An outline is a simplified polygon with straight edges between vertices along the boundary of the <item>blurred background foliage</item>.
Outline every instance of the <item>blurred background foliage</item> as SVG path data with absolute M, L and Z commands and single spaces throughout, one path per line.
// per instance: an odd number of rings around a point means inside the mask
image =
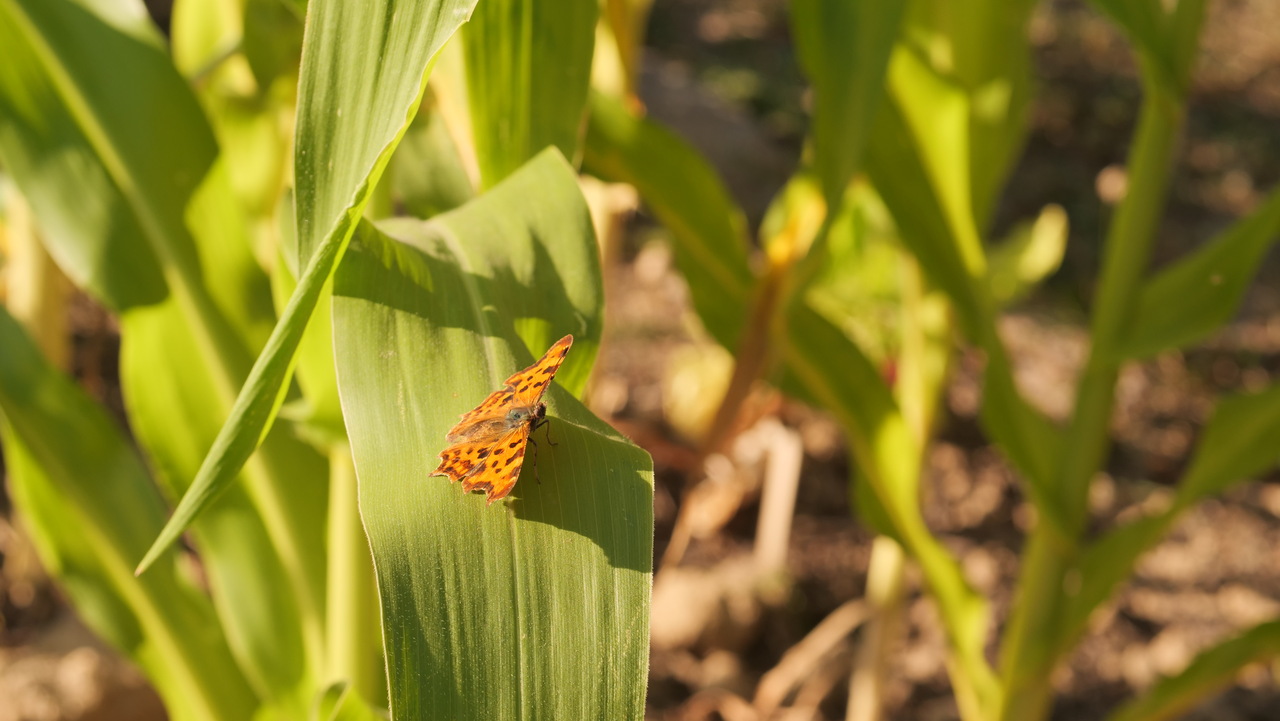
M 320 0 L 185 0 L 155 3 L 0 0 L 0 36 L 14 60 L 0 71 L 0 164 L 5 174 L 0 409 L 14 532 L 5 533 L 6 625 L 39 627 L 51 592 L 28 568 L 36 555 L 87 625 L 142 670 L 174 718 L 560 718 L 1180 718 L 1268 718 L 1279 698 L 1268 664 L 1280 649 L 1275 556 L 1280 517 L 1272 482 L 1280 439 L 1271 245 L 1277 235 L 1274 41 L 1257 32 L 1279 17 L 1266 2 L 846 2 L 838 0 L 639 0 L 383 2 L 376 11 Z M 550 404 L 557 441 L 508 505 L 492 508 L 425 474 L 455 416 L 567 332 L 577 337 Z M 136 708 L 151 698 L 127 669 L 97 688 Z M 0 666 L 0 683 L 22 684 L 17 661 Z

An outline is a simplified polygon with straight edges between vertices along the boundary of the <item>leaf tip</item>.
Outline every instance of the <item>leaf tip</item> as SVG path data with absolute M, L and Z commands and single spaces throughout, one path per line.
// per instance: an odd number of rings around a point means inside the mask
M 176 536 L 170 529 L 172 519 L 162 530 L 135 569 L 134 574 L 135 578 L 139 577 L 153 566 L 156 560 L 169 548 Z

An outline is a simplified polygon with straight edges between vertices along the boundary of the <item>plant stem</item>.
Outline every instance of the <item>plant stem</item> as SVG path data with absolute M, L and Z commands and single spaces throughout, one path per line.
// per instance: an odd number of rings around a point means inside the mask
M 1081 628 L 1062 628 L 1073 592 L 1069 579 L 1079 550 L 1080 534 L 1087 520 L 1087 500 L 1090 481 L 1101 465 L 1109 443 L 1109 424 L 1119 366 L 1114 349 L 1126 329 L 1149 262 L 1150 251 L 1167 188 L 1168 170 L 1183 115 L 1181 100 L 1155 79 L 1154 72 L 1144 65 L 1146 94 L 1142 105 L 1133 150 L 1129 160 L 1129 192 L 1121 203 L 1109 229 L 1091 329 L 1093 345 L 1077 391 L 1075 411 L 1066 432 L 1060 461 L 1050 490 L 1065 526 L 1061 533 L 1051 523 L 1039 523 L 1026 544 L 1018 593 L 1002 653 L 1002 678 L 1007 691 L 1001 718 L 1011 721 L 1032 721 L 1045 717 L 1051 697 L 1050 674 L 1069 638 L 1077 635 Z

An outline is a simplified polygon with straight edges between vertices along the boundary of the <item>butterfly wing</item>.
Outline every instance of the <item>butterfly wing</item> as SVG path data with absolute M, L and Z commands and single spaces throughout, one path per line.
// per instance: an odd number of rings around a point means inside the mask
M 429 475 L 446 475 L 453 481 L 461 481 L 465 491 L 484 490 L 489 504 L 508 495 L 519 477 L 529 436 L 534 426 L 542 416 L 541 400 L 563 361 L 573 340 L 570 334 L 558 341 L 534 364 L 512 375 L 506 380 L 503 388 L 493 392 L 474 409 L 464 414 L 446 436 L 447 447 L 440 453 L 440 465 Z M 523 415 L 509 415 L 510 411 L 519 408 L 529 411 Z
M 566 335 L 550 347 L 539 360 L 530 366 L 510 376 L 505 382 L 504 390 L 512 393 L 512 403 L 516 406 L 532 408 L 538 404 L 564 360 L 573 341 L 572 335 Z
M 532 408 L 539 403 L 563 361 L 573 341 L 572 335 L 567 335 L 550 347 L 540 359 L 530 366 L 511 375 L 504 383 L 504 387 L 493 392 L 474 409 L 464 414 L 448 433 L 446 439 L 450 443 L 467 438 L 494 432 L 493 426 L 502 420 L 510 409 L 516 407 Z
M 462 415 L 459 421 L 450 430 L 446 436 L 446 442 L 453 443 L 462 440 L 495 435 L 503 430 L 503 419 L 512 406 L 513 392 L 510 388 L 504 388 L 493 392 L 474 409 Z
M 531 429 L 531 423 L 522 423 L 500 435 L 474 440 L 467 440 L 455 443 L 440 453 L 441 463 L 431 475 L 446 475 L 453 481 L 462 481 L 464 491 L 484 490 L 489 504 L 508 495 L 519 477 Z

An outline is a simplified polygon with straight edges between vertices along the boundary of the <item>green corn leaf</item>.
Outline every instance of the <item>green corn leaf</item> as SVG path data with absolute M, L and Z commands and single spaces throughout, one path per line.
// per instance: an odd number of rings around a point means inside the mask
M 672 250 L 689 285 L 692 301 L 709 333 L 728 350 L 736 351 L 753 279 L 747 256 L 745 221 L 716 173 L 696 151 L 661 126 L 630 114 L 617 99 L 593 92 L 585 150 L 584 169 L 606 180 L 633 184 L 654 213 L 673 235 Z
M 1114 20 L 1129 36 L 1140 55 L 1155 71 L 1154 77 L 1175 92 L 1184 92 L 1189 60 L 1174 42 L 1174 35 L 1170 33 L 1169 14 L 1164 9 L 1160 0 L 1094 0 L 1095 5 Z M 1201 0 L 1189 0 L 1178 5 L 1203 4 Z
M 644 716 L 653 530 L 651 460 L 593 415 L 572 396 L 583 388 L 598 344 L 601 319 L 600 268 L 590 218 L 571 167 L 552 149 L 475 201 L 426 223 L 407 219 L 361 226 L 334 284 L 334 331 L 339 383 L 359 481 L 360 508 L 374 556 L 382 608 L 392 712 L 395 718 L 510 719 L 626 719 Z M 549 423 L 534 434 L 522 477 L 511 496 L 492 506 L 443 477 L 431 477 L 451 425 L 566 332 L 576 339 L 547 396 Z
M 310 2 L 299 87 L 297 146 L 295 153 L 297 254 L 305 268 L 323 245 L 340 242 L 351 234 L 368 194 L 417 109 L 429 64 L 451 36 L 468 20 L 476 4 L 475 0 L 419 0 L 410 3 L 385 0 L 357 4 L 322 0 Z
M 821 181 L 829 212 L 834 212 L 844 195 L 845 189 L 856 170 L 883 92 L 884 75 L 906 4 L 892 0 L 849 2 L 845 0 L 797 0 L 791 4 L 792 26 L 798 53 L 814 89 L 814 106 L 811 135 L 813 164 Z
M 1054 504 L 1047 502 L 1056 434 L 1049 421 L 1023 401 L 1014 384 L 1009 363 L 994 327 L 993 304 L 971 270 L 985 267 L 985 259 L 972 256 L 977 241 L 970 210 L 967 177 L 961 177 L 954 166 L 968 163 L 955 149 L 931 151 L 940 142 L 936 137 L 931 144 L 918 140 L 909 117 L 911 108 L 944 107 L 951 125 L 967 125 L 961 117 L 964 107 L 956 89 L 931 76 L 914 60 L 904 63 L 903 78 L 897 81 L 909 91 L 904 93 L 912 102 L 893 101 L 883 104 L 876 131 L 877 142 L 868 146 L 867 161 L 869 174 L 900 230 L 901 237 L 934 285 L 946 292 L 957 311 L 958 319 L 966 334 L 989 354 L 984 383 L 983 422 L 1026 477 L 1029 490 L 1040 499 L 1038 506 L 1054 523 Z
M 1260 393 L 1231 396 L 1221 401 L 1205 429 L 1186 474 L 1180 481 L 1174 503 L 1163 512 L 1142 518 L 1111 531 L 1090 546 L 1083 555 L 1079 567 L 1081 590 L 1072 601 L 1072 613 L 1062 638 L 1064 646 L 1082 629 L 1092 611 L 1109 597 L 1115 588 L 1131 575 L 1133 567 L 1140 555 L 1159 541 L 1183 511 L 1201 499 L 1223 492 L 1231 485 L 1280 464 L 1280 385 Z
M 165 554 L 147 578 L 134 578 L 131 565 L 163 523 L 164 505 L 130 444 L 98 405 L 47 363 L 10 315 L 0 308 L 0 411 L 11 491 L 46 566 L 62 583 L 82 616 L 97 631 L 143 668 L 167 702 L 174 719 L 225 721 L 248 718 L 259 703 L 234 663 L 212 608 L 198 590 L 181 579 L 174 553 Z
M 0 5 L 0 22 L 17 51 L 0 88 L 0 99 L 13 113 L 0 113 L 0 146 L 21 170 L 22 186 L 41 200 L 40 220 L 63 266 L 104 302 L 120 311 L 126 331 L 123 371 L 129 407 L 143 410 L 134 417 L 136 431 L 172 490 L 184 486 L 197 467 L 183 462 L 185 453 L 203 454 L 213 436 L 201 432 L 210 422 L 215 432 L 250 364 L 249 348 L 265 340 L 273 319 L 264 276 L 251 256 L 239 207 L 233 200 L 225 164 L 216 160 L 212 134 L 192 93 L 170 62 L 159 34 L 149 24 L 141 4 L 88 4 L 60 0 L 35 4 L 16 2 Z M 197 534 L 202 540 L 231 539 L 205 557 L 216 604 L 232 647 L 258 691 L 270 698 L 288 686 L 279 680 L 303 674 L 305 653 L 280 630 L 276 645 L 270 643 L 281 621 L 295 629 L 299 614 L 288 593 L 271 597 L 284 573 L 270 548 L 261 546 L 262 522 L 240 497 Z M 158 395 L 199 378 L 195 403 L 178 415 L 174 410 L 193 395 L 179 394 L 180 401 Z M 274 452 L 263 455 L 302 474 L 307 464 Z M 299 544 L 318 542 L 322 511 L 310 534 L 296 533 Z M 189 352 L 190 377 L 181 376 L 189 365 L 165 362 Z M 305 514 L 309 504 L 276 504 Z M 285 532 L 303 527 L 293 516 Z M 161 283 L 151 283 L 152 267 Z
M 1141 554 L 1160 540 L 1175 519 L 1173 514 L 1162 513 L 1143 517 L 1112 530 L 1087 547 L 1083 553 L 1077 567 L 1080 581 L 1080 589 L 1070 597 L 1068 609 L 1058 626 L 1056 640 L 1058 649 L 1064 652 L 1072 646 L 1084 629 L 1093 611 L 1110 597 L 1116 587 L 1132 576 L 1133 565 Z
M 1272 659 L 1280 655 L 1280 621 L 1271 621 L 1254 627 L 1201 653 L 1180 674 L 1160 680 L 1146 695 L 1129 702 L 1107 717 L 1107 721 L 1168 721 L 1179 718 L 1214 694 L 1227 687 L 1247 665 Z
M 875 132 L 876 142 L 868 145 L 866 162 L 869 176 L 894 218 L 904 244 L 911 250 L 934 284 L 946 292 L 956 306 L 961 323 L 970 337 L 975 337 L 984 317 L 981 298 L 976 294 L 971 273 L 982 264 L 982 259 L 966 258 L 959 238 L 968 226 L 972 237 L 971 221 L 955 220 L 968 214 L 967 180 L 960 178 L 955 171 L 966 164 L 964 158 L 930 157 L 929 147 L 917 140 L 910 125 L 909 108 L 894 98 L 882 105 Z M 925 107 L 944 108 L 951 124 L 961 123 L 962 103 L 955 90 L 935 80 L 915 92 L 926 99 L 916 103 Z M 930 76 L 917 67 L 914 74 L 923 84 Z M 939 166 L 950 169 L 950 173 L 931 169 Z M 959 150 L 950 150 L 947 155 L 954 155 Z M 913 68 L 917 63 L 906 63 Z M 971 237 L 970 245 L 977 241 Z
M 492 187 L 550 144 L 571 160 L 577 156 L 590 77 L 599 0 L 561 0 L 551 3 L 528 0 L 486 0 L 478 5 L 474 18 L 463 31 L 468 97 L 476 156 L 483 188 Z
M 53 255 L 65 270 L 108 306 L 121 311 L 175 295 L 208 354 L 217 360 L 219 388 L 230 396 L 248 371 L 252 359 L 232 322 L 208 292 L 187 216 L 199 187 L 220 177 L 210 172 L 217 157 L 213 137 L 196 100 L 167 57 L 160 36 L 150 24 L 141 3 L 124 0 L 116 4 L 86 3 L 75 0 L 6 0 L 0 4 L 0 40 L 6 48 L 6 62 L 0 72 L 0 156 L 32 204 Z
M 256 464 L 239 474 L 244 483 L 235 483 L 190 527 L 209 580 L 213 600 L 237 660 L 263 698 L 280 703 L 297 703 L 316 668 L 308 664 L 318 657 L 317 638 L 310 639 L 313 654 L 308 652 L 303 637 L 304 629 L 317 630 L 319 609 L 313 609 L 284 583 L 288 573 L 275 551 L 270 534 L 251 497 L 251 489 L 262 485 L 262 464 Z M 122 318 L 121 381 L 132 428 L 171 498 L 182 497 L 220 426 L 226 404 L 213 389 L 210 370 L 179 310 L 172 301 L 131 311 Z M 301 544 L 314 550 L 318 558 L 323 549 L 324 467 L 314 452 L 285 436 L 288 428 L 276 427 L 265 442 L 277 453 L 287 453 L 292 471 L 288 480 L 301 491 L 294 501 L 301 505 L 301 516 L 315 520 Z
M 1028 109 L 1036 89 L 1032 81 L 1031 45 L 1026 41 L 1030 16 L 1036 5 L 1035 0 L 971 0 L 959 14 L 949 0 L 927 0 L 927 10 L 912 12 L 905 32 L 919 51 L 927 53 L 936 48 L 950 47 L 945 63 L 948 75 L 964 88 L 968 98 L 968 142 L 970 162 L 968 166 L 972 213 L 979 229 L 987 229 L 996 204 L 1003 195 L 1012 164 L 1020 157 L 1028 128 Z M 945 62 L 935 62 L 933 68 L 941 69 Z
M 788 334 L 781 354 L 786 366 L 782 384 L 787 389 L 802 388 L 802 396 L 816 399 L 829 409 L 848 432 L 851 444 L 876 502 L 870 515 L 904 545 L 921 566 L 926 581 L 937 599 L 960 674 L 956 689 L 963 699 L 985 709 L 995 708 L 999 692 L 992 669 L 983 656 L 989 621 L 988 603 L 967 583 L 956 559 L 929 531 L 919 510 L 919 466 L 922 456 L 885 383 L 859 349 L 834 326 L 806 306 L 798 306 L 787 324 Z
M 1168 348 L 1184 347 L 1202 339 L 1222 327 L 1234 314 L 1264 255 L 1280 235 L 1280 191 L 1276 191 L 1253 213 L 1187 256 L 1170 265 L 1144 284 L 1129 325 L 1130 331 L 1122 336 L 1115 353 L 1121 359 L 1145 358 Z
M 301 338 L 323 290 L 346 247 L 362 209 L 421 98 L 428 65 L 443 44 L 467 18 L 475 2 L 383 2 L 373 6 L 318 0 L 310 3 L 301 74 L 295 169 L 297 180 L 296 216 L 298 254 L 302 268 L 298 286 L 248 377 L 227 419 L 186 495 L 138 568 L 141 573 L 227 486 L 259 444 L 280 405 Z
M 52 253 L 70 277 L 110 307 L 119 310 L 160 300 L 168 292 L 163 264 L 193 266 L 194 248 L 182 218 L 187 202 L 216 156 L 215 142 L 196 100 L 167 58 L 160 35 L 149 22 L 141 3 L 122 2 L 112 6 L 63 0 L 5 0 L 0 3 L 0 46 L 4 47 L 5 62 L 0 65 L 0 159 L 33 205 Z
M 1271 468 L 1280 461 L 1280 386 L 1274 386 L 1260 393 L 1233 395 L 1220 402 L 1203 433 L 1192 462 L 1178 488 L 1178 502 L 1184 507 L 1195 501 L 1221 492 L 1234 483 Z

